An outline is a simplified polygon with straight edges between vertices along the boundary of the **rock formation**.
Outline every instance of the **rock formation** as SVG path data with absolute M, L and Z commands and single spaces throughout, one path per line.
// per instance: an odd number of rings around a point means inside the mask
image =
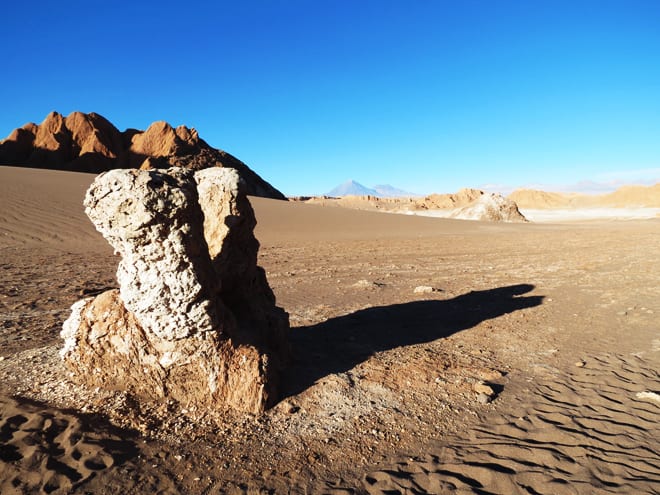
M 480 198 L 484 195 L 483 191 L 476 189 L 464 188 L 455 193 L 443 194 L 432 194 L 423 198 L 420 198 L 415 201 L 415 209 L 420 210 L 427 209 L 431 210 L 440 209 L 452 209 L 467 206 Z
M 246 183 L 247 194 L 276 199 L 285 199 L 284 195 L 264 180 L 241 161 L 224 151 L 213 148 L 200 138 L 196 130 L 181 126 L 174 128 L 165 122 L 153 122 L 146 131 L 131 129 L 121 132 L 108 120 L 95 113 L 74 112 L 66 117 L 52 111 L 40 125 L 29 123 L 15 130 L 4 140 L 0 141 L 0 165 L 11 165 L 97 173 L 118 168 L 164 169 L 177 166 L 198 170 L 211 167 L 235 168 Z
M 213 168 L 195 172 L 180 168 L 164 170 L 113 170 L 98 176 L 88 191 L 84 201 L 86 214 L 121 257 L 117 273 L 120 288 L 75 303 L 61 333 L 65 341 L 61 354 L 74 379 L 90 386 L 123 390 L 152 399 L 169 397 L 187 406 L 217 409 L 229 408 L 254 413 L 262 412 L 276 398 L 278 373 L 287 357 L 288 315 L 277 306 L 263 270 L 257 266 L 258 243 L 253 234 L 256 220 L 238 172 L 227 168 Z
M 305 197 L 291 198 L 291 200 L 330 206 L 338 206 L 366 210 L 425 215 L 463 219 L 502 222 L 526 222 L 526 218 L 521 214 L 515 202 L 500 195 L 486 193 L 480 190 L 463 188 L 456 193 L 444 194 L 433 194 L 423 197 L 397 198 L 384 198 L 371 196 L 317 197 Z
M 484 193 L 471 203 L 466 206 L 454 210 L 450 216 L 459 219 L 503 222 L 526 222 L 527 220 L 520 212 L 515 202 L 500 195 L 495 194 Z

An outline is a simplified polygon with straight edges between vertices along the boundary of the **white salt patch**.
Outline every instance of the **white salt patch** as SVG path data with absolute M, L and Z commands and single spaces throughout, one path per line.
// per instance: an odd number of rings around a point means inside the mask
M 529 220 L 535 222 L 556 222 L 565 221 L 602 220 L 623 220 L 646 219 L 656 218 L 660 216 L 660 208 L 636 207 L 638 208 L 589 208 L 567 209 L 520 209 L 521 213 Z

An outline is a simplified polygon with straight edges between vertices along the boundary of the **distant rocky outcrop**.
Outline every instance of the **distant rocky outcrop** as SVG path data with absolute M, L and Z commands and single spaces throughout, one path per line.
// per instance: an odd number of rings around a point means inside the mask
M 464 188 L 455 193 L 441 194 L 433 194 L 423 197 L 385 198 L 371 195 L 332 197 L 327 196 L 290 198 L 291 200 L 327 206 L 336 206 L 363 210 L 425 215 L 463 219 L 502 222 L 524 222 L 528 220 L 520 213 L 515 202 L 496 194 L 490 194 L 477 189 Z
M 455 193 L 437 194 L 432 194 L 416 200 L 414 204 L 414 209 L 421 210 L 427 209 L 431 210 L 444 209 L 453 209 L 466 206 L 482 197 L 485 193 L 479 189 L 464 188 Z
M 263 179 L 244 163 L 228 153 L 210 146 L 199 137 L 196 130 L 181 126 L 174 128 L 165 122 L 154 122 L 144 131 L 129 129 L 121 132 L 108 120 L 95 113 L 74 112 L 66 117 L 52 111 L 40 125 L 29 123 L 13 131 L 7 138 L 0 142 L 0 165 L 28 166 L 32 167 L 96 173 L 119 168 L 164 169 L 175 166 L 198 170 L 211 167 L 224 167 L 236 169 L 245 182 L 248 194 L 275 199 L 286 199 L 284 195 Z
M 520 212 L 515 202 L 502 196 L 497 194 L 483 193 L 471 203 L 455 210 L 450 215 L 451 218 L 470 220 L 501 222 L 526 222 L 527 220 Z
M 89 386 L 126 391 L 149 399 L 172 398 L 187 407 L 236 410 L 259 414 L 277 398 L 279 373 L 288 356 L 288 315 L 276 305 L 264 271 L 257 264 L 258 243 L 253 233 L 256 222 L 253 210 L 246 196 L 245 184 L 234 169 L 210 168 L 195 172 L 177 167 L 163 171 L 120 169 L 100 174 L 89 188 L 84 201 L 85 211 L 96 227 L 122 257 L 116 274 L 120 287 L 75 303 L 61 333 L 65 341 L 61 354 L 74 380 Z

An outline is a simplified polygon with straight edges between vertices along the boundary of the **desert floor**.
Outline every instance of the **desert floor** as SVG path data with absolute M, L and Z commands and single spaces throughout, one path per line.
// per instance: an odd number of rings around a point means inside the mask
M 174 403 L 140 403 L 123 394 L 83 389 L 70 382 L 58 356 L 60 327 L 76 299 L 115 286 L 116 257 L 82 212 L 81 199 L 93 175 L 0 167 L 0 493 L 130 494 L 135 493 L 434 493 L 523 494 L 660 493 L 660 378 L 660 219 L 557 224 L 496 224 L 399 215 L 252 199 L 259 223 L 260 259 L 280 304 L 290 313 L 294 359 L 285 377 L 283 400 L 260 418 L 187 410 Z M 414 293 L 417 286 L 433 287 L 433 292 Z M 496 396 L 487 401 L 488 386 Z

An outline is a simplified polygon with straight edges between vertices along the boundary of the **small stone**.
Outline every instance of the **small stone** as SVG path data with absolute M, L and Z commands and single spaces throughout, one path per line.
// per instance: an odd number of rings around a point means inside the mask
M 415 287 L 413 292 L 416 294 L 422 294 L 431 293 L 436 291 L 436 289 L 430 286 L 418 286 L 416 287 Z
M 492 399 L 491 396 L 488 395 L 483 393 L 481 393 L 477 395 L 477 401 L 481 404 L 486 404 L 490 403 Z
M 660 403 L 660 394 L 654 392 L 648 391 L 644 391 L 642 392 L 638 392 L 636 395 L 637 398 L 643 400 L 649 400 L 654 401 Z
M 492 380 L 496 380 L 502 378 L 504 375 L 501 371 L 493 369 L 485 369 L 479 373 L 480 378 L 487 381 Z
M 495 393 L 492 387 L 489 385 L 482 382 L 478 382 L 473 385 L 473 390 L 479 394 L 484 394 L 490 397 L 494 397 Z
M 576 368 L 577 367 L 579 367 L 581 368 L 585 366 L 586 364 L 587 363 L 583 360 L 581 360 L 575 363 Z
M 365 279 L 362 279 L 353 284 L 353 287 L 358 288 L 367 289 L 376 287 L 376 284 Z

